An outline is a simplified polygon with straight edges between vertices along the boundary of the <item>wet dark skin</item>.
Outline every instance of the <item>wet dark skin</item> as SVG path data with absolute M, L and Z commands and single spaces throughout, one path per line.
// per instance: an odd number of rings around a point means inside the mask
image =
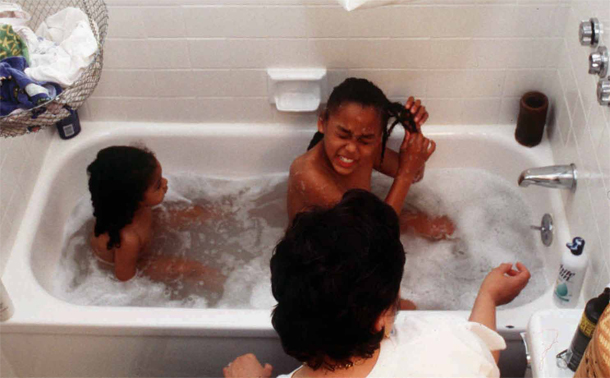
M 138 270 L 142 271 L 145 275 L 156 281 L 172 281 L 178 278 L 190 280 L 202 280 L 205 276 L 207 286 L 213 289 L 218 289 L 222 287 L 224 278 L 219 272 L 196 261 L 172 256 L 159 256 L 151 257 L 149 247 L 153 234 L 158 227 L 170 227 L 177 228 L 184 224 L 195 222 L 202 222 L 214 215 L 199 206 L 192 206 L 185 210 L 172 212 L 165 223 L 161 224 L 159 216 L 153 208 L 162 202 L 168 189 L 168 180 L 163 177 L 161 164 L 157 160 L 157 166 L 151 179 L 151 183 L 145 192 L 139 207 L 134 214 L 132 222 L 121 229 L 120 234 L 120 246 L 107 250 L 109 235 L 105 233 L 98 236 L 92 235 L 90 240 L 93 251 L 101 260 L 113 265 L 115 277 L 121 281 L 128 281 L 136 275 Z
M 386 203 L 393 207 L 399 216 L 402 230 L 412 229 L 418 234 L 430 239 L 442 239 L 454 233 L 453 223 L 446 217 L 432 218 L 423 213 L 402 212 L 404 201 L 412 183 L 419 181 L 422 177 L 426 162 L 436 148 L 434 141 L 428 139 L 421 133 L 406 133 L 398 153 L 386 147 L 384 159 L 381 161 L 382 129 L 381 116 L 375 108 L 347 102 L 343 104 L 332 114 L 318 119 L 318 130 L 324 134 L 324 139 L 309 151 L 295 159 L 290 168 L 287 205 L 290 222 L 298 212 L 317 207 L 331 207 L 338 203 L 346 191 L 355 188 L 371 190 L 371 176 L 374 169 L 394 178 L 393 183 L 385 199 Z M 419 130 L 428 117 L 425 107 L 411 97 L 405 106 L 414 116 L 414 120 Z

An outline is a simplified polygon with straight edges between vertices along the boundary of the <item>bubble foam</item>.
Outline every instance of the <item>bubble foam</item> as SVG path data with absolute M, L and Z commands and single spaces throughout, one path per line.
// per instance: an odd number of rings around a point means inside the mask
M 536 223 L 522 193 L 515 185 L 494 174 L 484 170 L 468 168 L 435 169 L 426 173 L 425 180 L 411 188 L 406 200 L 407 208 L 414 208 L 433 216 L 447 215 L 455 224 L 456 231 L 451 239 L 433 242 L 417 237 L 411 233 L 402 234 L 401 240 L 407 254 L 405 270 L 401 287 L 402 296 L 414 301 L 420 309 L 433 310 L 469 310 L 472 306 L 481 282 L 490 270 L 505 262 L 523 262 L 532 274 L 529 284 L 515 300 L 505 307 L 515 307 L 530 302 L 543 294 L 548 286 L 543 264 L 536 242 L 536 234 L 531 232 L 528 225 Z M 391 183 L 386 177 L 376 176 L 373 191 L 379 194 L 386 193 Z
M 169 176 L 169 190 L 161 207 L 161 216 L 196 205 L 212 211 L 214 215 L 202 223 L 185 224 L 177 228 L 168 227 L 155 235 L 151 243 L 152 255 L 169 255 L 197 261 L 222 273 L 225 279 L 220 290 L 211 290 L 206 276 L 193 282 L 179 279 L 169 282 L 155 282 L 140 274 L 127 282 L 116 281 L 111 267 L 98 261 L 93 255 L 88 242 L 93 229 L 92 210 L 89 195 L 82 196 L 65 227 L 65 247 L 54 281 L 54 294 L 69 302 L 83 305 L 126 306 L 247 308 L 268 309 L 276 305 L 270 289 L 269 262 L 274 246 L 281 237 L 287 224 L 286 205 L 287 175 L 275 175 L 243 180 L 227 180 L 183 173 Z M 456 233 L 451 240 L 432 242 L 408 233 L 401 236 L 407 256 L 401 291 L 403 297 L 413 300 L 421 310 L 467 310 L 471 308 L 482 280 L 491 269 L 503 262 L 523 262 L 532 272 L 530 283 L 518 298 L 508 306 L 518 306 L 539 297 L 548 286 L 534 235 L 528 225 L 536 223 L 522 194 L 514 185 L 491 173 L 476 168 L 428 170 L 423 181 L 411 188 L 404 208 L 417 209 L 431 215 L 448 215 L 456 225 Z M 392 182 L 391 178 L 374 174 L 372 191 L 384 199 Z

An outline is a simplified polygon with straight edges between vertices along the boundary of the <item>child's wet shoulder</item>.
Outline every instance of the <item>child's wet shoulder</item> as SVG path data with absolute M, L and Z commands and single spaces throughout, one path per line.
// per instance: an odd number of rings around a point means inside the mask
M 305 153 L 295 159 L 291 165 L 290 170 L 290 177 L 294 178 L 298 177 L 301 179 L 309 177 L 316 177 L 323 172 L 321 165 L 313 154 Z

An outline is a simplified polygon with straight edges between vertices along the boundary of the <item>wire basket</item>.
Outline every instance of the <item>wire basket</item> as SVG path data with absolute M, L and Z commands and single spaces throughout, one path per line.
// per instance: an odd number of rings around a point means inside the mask
M 98 43 L 98 49 L 91 63 L 80 76 L 71 86 L 63 88 L 62 92 L 51 101 L 15 114 L 0 117 L 0 137 L 13 137 L 29 133 L 54 124 L 70 115 L 68 108 L 74 110 L 78 109 L 94 90 L 99 81 L 103 65 L 103 46 L 108 26 L 108 14 L 106 5 L 103 0 L 16 0 L 15 2 L 32 16 L 28 26 L 34 31 L 48 17 L 67 7 L 74 7 L 79 8 L 88 16 L 91 29 Z

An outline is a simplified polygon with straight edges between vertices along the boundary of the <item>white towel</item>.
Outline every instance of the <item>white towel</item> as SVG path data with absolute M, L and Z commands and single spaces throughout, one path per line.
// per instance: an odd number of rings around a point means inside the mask
M 92 62 L 98 47 L 96 39 L 91 29 L 87 15 L 78 8 L 69 7 L 47 18 L 39 27 L 36 32 L 38 36 L 37 41 L 28 41 L 31 62 L 30 67 L 25 70 L 26 74 L 37 81 L 49 81 L 57 83 L 64 87 L 72 85 Z

